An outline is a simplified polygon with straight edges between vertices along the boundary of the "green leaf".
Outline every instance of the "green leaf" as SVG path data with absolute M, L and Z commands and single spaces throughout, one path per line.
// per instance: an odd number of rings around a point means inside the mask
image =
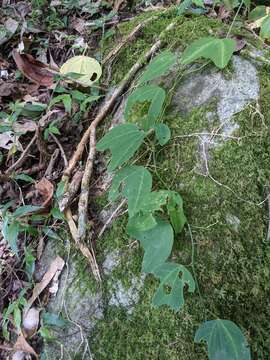
M 184 0 L 177 8 L 177 15 L 179 16 L 183 14 L 192 4 L 192 0 Z
M 267 15 L 266 6 L 259 6 L 255 7 L 250 13 L 249 16 L 249 20 L 251 21 L 255 21 L 261 18 L 266 16 Z
M 162 264 L 154 270 L 154 275 L 160 279 L 160 284 L 155 294 L 152 302 L 153 306 L 157 307 L 163 305 L 167 305 L 171 307 L 174 311 L 180 310 L 184 304 L 184 289 L 186 285 L 189 292 L 194 292 L 195 288 L 195 283 L 193 278 L 190 272 L 182 265 L 167 262 L 167 263 Z
M 155 134 L 158 141 L 161 146 L 165 145 L 170 139 L 171 137 L 171 132 L 169 127 L 165 124 L 161 123 L 162 124 L 158 124 L 154 125 Z
M 154 58 L 150 63 L 143 74 L 139 80 L 139 84 L 142 84 L 146 82 L 154 79 L 166 73 L 175 63 L 177 59 L 176 55 L 169 51 L 165 51 Z
M 28 276 L 29 280 L 31 280 L 35 269 L 35 260 L 36 260 L 30 248 L 25 248 L 25 270 Z
M 186 65 L 200 58 L 211 59 L 218 68 L 223 69 L 227 65 L 231 58 L 233 53 L 236 48 L 236 41 L 232 39 L 220 39 L 210 37 L 202 38 L 193 42 L 184 52 L 181 59 L 181 64 Z
M 151 212 L 158 211 L 162 210 L 161 207 L 166 204 L 168 196 L 168 191 L 160 190 L 162 191 L 151 192 L 145 195 L 140 205 L 140 210 L 143 212 Z
M 82 102 L 80 106 L 80 110 L 84 112 L 87 110 L 89 104 L 90 104 L 95 101 L 96 101 L 102 97 L 98 95 L 93 95 L 88 97 Z
M 147 231 L 153 228 L 156 224 L 156 220 L 152 214 L 150 213 L 138 213 L 133 216 L 134 217 L 129 218 L 127 226 L 126 231 L 130 236 L 134 237 L 133 234 L 134 236 L 137 232 L 146 231 Z
M 108 149 L 112 152 L 112 157 L 108 167 L 108 171 L 112 171 L 123 164 L 131 158 L 142 143 L 145 136 L 145 134 L 143 131 L 139 130 L 137 126 L 133 124 L 123 124 L 115 127 L 111 130 L 98 142 L 96 147 L 98 151 L 103 151 Z
M 66 112 L 70 114 L 71 113 L 72 105 L 72 100 L 70 95 L 68 94 L 61 94 L 63 95 L 59 95 L 52 99 L 49 104 L 49 108 L 50 108 L 57 103 L 62 102 L 63 102 L 65 109 Z
M 56 314 L 48 312 L 43 312 L 42 315 L 43 324 L 49 326 L 65 327 L 68 325 L 68 321 L 64 319 Z
M 171 191 L 168 192 L 168 197 L 167 210 L 170 217 L 170 220 L 173 226 L 175 233 L 177 234 L 181 232 L 186 222 L 186 219 L 183 208 L 183 201 L 181 197 L 178 193 Z
M 36 212 L 41 209 L 43 208 L 40 206 L 25 205 L 16 209 L 14 213 L 12 214 L 14 218 L 16 218 L 28 215 L 34 212 Z
M 21 324 L 21 312 L 18 306 L 17 305 L 14 309 L 13 314 L 14 319 L 14 323 L 18 331 L 20 330 Z
M 169 223 L 163 220 L 156 218 L 157 225 L 151 229 L 147 231 L 139 232 L 132 232 L 132 236 L 136 239 L 139 240 L 145 252 L 143 258 L 142 271 L 147 273 L 151 273 L 155 271 L 155 269 L 165 261 L 166 261 L 170 254 L 172 249 L 174 236 L 172 227 Z
M 35 118 L 39 116 L 47 107 L 47 104 L 37 103 L 22 103 L 18 105 L 18 109 L 20 110 L 20 115 L 28 117 Z
M 31 183 L 33 183 L 36 181 L 33 178 L 25 174 L 20 174 L 16 175 L 12 178 L 16 180 L 20 180 Z
M 54 341 L 56 340 L 55 336 L 53 336 L 48 328 L 44 326 L 42 326 L 39 330 L 38 332 L 42 338 L 46 339 L 45 340 L 49 342 Z
M 129 217 L 133 217 L 140 209 L 141 203 L 146 194 L 151 191 L 152 183 L 152 176 L 148 170 L 141 166 L 129 166 L 120 170 L 114 177 L 110 191 L 109 198 L 112 201 L 116 199 L 120 194 L 125 197 L 128 201 L 128 207 Z M 120 193 L 119 189 L 120 185 L 123 185 Z
M 150 129 L 154 124 L 161 112 L 165 98 L 166 94 L 164 90 L 158 86 L 152 85 L 146 85 L 138 88 L 128 97 L 124 113 L 124 116 L 127 122 L 128 121 L 132 109 L 135 104 L 139 102 L 150 102 L 150 104 L 146 118 L 142 121 L 143 129 L 146 131 Z
M 203 340 L 207 342 L 208 348 L 208 352 L 209 360 L 250 360 L 251 358 L 250 351 L 247 342 L 240 329 L 236 324 L 231 321 L 227 320 L 218 319 L 204 322 L 196 332 L 194 341 L 197 343 Z
M 18 249 L 17 244 L 18 236 L 20 228 L 20 224 L 15 220 L 12 220 L 10 223 L 10 219 L 7 217 L 6 216 L 3 222 L 2 231 L 2 233 L 4 238 L 9 245 L 12 251 L 18 256 Z
M 270 15 L 268 15 L 264 20 L 262 23 L 260 32 L 260 36 L 263 38 L 268 39 L 270 38 Z

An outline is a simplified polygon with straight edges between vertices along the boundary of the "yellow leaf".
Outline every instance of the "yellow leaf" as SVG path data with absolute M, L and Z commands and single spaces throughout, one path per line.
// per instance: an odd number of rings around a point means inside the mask
M 81 55 L 82 56 L 77 56 L 73 57 L 63 64 L 60 70 L 60 74 L 66 74 L 70 73 L 81 74 L 78 78 L 72 80 L 77 82 L 84 86 L 90 86 L 100 78 L 102 74 L 102 70 L 100 65 L 97 60 L 93 58 Z

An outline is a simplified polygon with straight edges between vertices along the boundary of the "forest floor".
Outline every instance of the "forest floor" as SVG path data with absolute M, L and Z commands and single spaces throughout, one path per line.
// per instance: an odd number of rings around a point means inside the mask
M 268 41 L 260 37 L 260 29 L 247 23 L 248 11 L 240 2 L 230 8 L 219 2 L 216 6 L 212 0 L 189 3 L 179 14 L 179 8 L 183 2 L 129 1 L 121 0 L 111 1 L 57 0 L 3 1 L 0 13 L 0 208 L 2 234 L 0 240 L 0 359 L 24 359 L 25 354 L 36 357 L 41 353 L 44 342 L 50 340 L 50 326 L 63 326 L 67 320 L 44 310 L 58 289 L 58 279 L 65 265 L 66 257 L 57 256 L 42 279 L 37 280 L 35 265 L 41 258 L 47 241 L 62 241 L 63 234 L 69 234 L 72 244 L 72 251 L 80 253 L 85 260 L 91 283 L 103 281 L 103 274 L 100 268 L 107 250 L 115 250 L 124 236 L 125 202 L 120 204 L 103 222 L 99 213 L 108 208 L 107 191 L 111 180 L 106 171 L 107 158 L 98 153 L 91 153 L 89 126 L 97 120 L 97 141 L 103 136 L 117 116 L 124 95 L 130 87 L 128 82 L 118 97 L 110 101 L 113 91 L 144 52 L 157 42 L 158 37 L 169 24 L 176 22 L 176 30 L 164 40 L 165 48 L 178 50 L 200 37 L 213 34 L 222 37 L 229 30 L 237 41 L 237 52 L 244 54 L 248 44 L 253 44 L 258 51 L 269 51 Z M 205 177 L 195 181 L 191 169 L 194 165 L 193 152 L 199 145 L 194 141 L 177 149 L 176 140 L 167 151 L 179 152 L 168 160 L 163 153 L 158 154 L 155 166 L 156 183 L 169 183 L 177 187 L 177 165 L 188 170 L 180 179 L 188 185 L 183 192 L 189 200 L 186 211 L 189 215 L 197 218 L 195 231 L 206 247 L 198 265 L 199 279 L 210 292 L 222 282 L 222 288 L 211 296 L 209 308 L 232 317 L 245 329 L 248 340 L 254 336 L 253 352 L 257 359 L 265 359 L 270 350 L 269 340 L 264 342 L 266 316 L 270 311 L 251 314 L 253 309 L 258 310 L 269 292 L 269 247 L 264 243 L 253 248 L 252 240 L 243 245 L 243 238 L 263 239 L 267 237 L 268 216 L 265 198 L 269 193 L 267 186 L 269 179 L 269 121 L 270 81 L 267 76 L 270 61 L 265 54 L 256 56 L 264 62 L 259 73 L 263 96 L 259 107 L 245 110 L 236 118 L 241 128 L 239 135 L 246 141 L 245 146 L 239 150 L 236 145 L 227 145 L 214 156 L 215 166 L 214 173 L 231 188 L 245 174 L 236 192 L 239 196 L 264 206 L 258 209 L 234 202 L 237 196 L 212 182 L 206 184 Z M 189 355 L 195 345 L 188 345 L 194 329 L 203 318 L 204 302 L 197 306 L 194 318 L 188 312 L 182 320 L 167 310 L 161 311 L 157 322 L 148 309 L 149 295 L 135 313 L 132 326 L 123 314 L 119 315 L 123 325 L 113 323 L 116 313 L 111 309 L 97 327 L 96 332 L 98 339 L 93 349 L 97 359 L 144 359 L 135 333 L 141 327 L 148 328 L 142 341 L 149 359 L 206 359 L 206 350 L 197 350 L 197 355 Z M 97 59 L 102 69 L 102 76 L 95 82 L 99 69 L 96 64 L 88 87 L 79 85 L 74 74 L 68 80 L 59 70 L 64 63 L 78 54 Z M 204 128 L 202 118 L 213 107 L 211 102 L 205 109 L 192 109 L 189 121 L 179 128 L 180 117 L 168 115 L 172 133 L 180 137 Z M 181 336 L 184 344 L 174 346 L 162 332 L 160 341 L 171 344 L 156 352 L 151 334 L 163 327 L 169 333 L 180 326 L 184 327 L 176 336 L 177 342 Z M 243 233 L 214 226 L 237 208 L 245 220 Z M 222 273 L 214 272 L 215 254 L 207 255 L 215 239 L 228 236 L 230 252 L 226 260 L 226 246 L 219 245 Z M 131 345 L 122 350 L 112 345 L 126 336 Z M 182 249 L 176 248 L 176 253 L 189 260 L 190 246 L 186 244 Z M 223 301 L 227 296 L 228 312 L 211 302 L 215 298 Z M 206 204 L 211 198 L 212 208 L 200 210 L 197 206 L 199 200 Z M 245 285 L 254 285 L 250 291 L 259 300 L 249 302 L 250 293 L 245 292 Z M 139 273 L 141 254 L 138 250 L 133 271 Z M 35 302 L 39 308 L 25 321 L 25 315 Z M 224 72 L 224 78 L 229 81 L 232 70 L 231 64 Z M 237 305 L 232 301 L 236 299 L 245 309 L 242 318 Z M 209 225 L 213 233 L 208 237 L 209 228 L 200 230 L 201 223 Z M 226 213 L 218 208 L 222 201 L 227 204 Z M 146 285 L 151 294 L 154 285 L 150 281 Z M 238 278 L 238 269 L 249 274 Z M 254 119 L 252 126 L 244 121 L 248 117 Z M 175 159 L 183 151 L 186 155 L 185 159 Z M 211 281 L 207 284 L 208 272 L 213 270 Z M 127 273 L 131 270 L 123 264 L 122 271 Z M 185 242 L 188 232 L 187 228 L 181 239 Z M 233 281 L 226 286 L 226 274 Z M 236 217 L 231 216 L 231 225 L 235 226 Z M 190 311 L 194 305 L 191 300 L 187 306 Z M 254 279 L 247 278 L 254 271 Z M 254 325 L 257 317 L 261 325 Z M 137 355 L 132 355 L 134 346 Z

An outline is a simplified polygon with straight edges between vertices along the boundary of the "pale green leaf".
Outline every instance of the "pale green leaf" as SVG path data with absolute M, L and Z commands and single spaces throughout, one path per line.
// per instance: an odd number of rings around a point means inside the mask
M 25 270 L 28 276 L 28 279 L 31 280 L 35 269 L 35 260 L 36 260 L 30 248 L 25 248 Z
M 103 151 L 108 149 L 112 152 L 112 157 L 108 167 L 108 171 L 112 171 L 123 164 L 131 158 L 142 143 L 145 136 L 145 133 L 137 128 L 137 126 L 133 124 L 123 124 L 115 127 L 111 130 L 98 142 L 96 147 L 98 151 Z
M 170 217 L 170 220 L 173 226 L 175 233 L 177 234 L 181 232 L 186 222 L 186 219 L 183 208 L 183 201 L 181 197 L 178 193 L 172 191 L 168 191 L 168 197 L 167 210 Z
M 159 191 L 156 191 L 146 194 L 142 200 L 141 204 L 140 205 L 140 210 L 143 212 L 150 212 L 159 211 L 163 208 L 161 207 L 166 204 L 168 196 L 168 191 L 164 191 L 163 190 Z
M 183 14 L 192 4 L 192 0 L 183 0 L 179 6 L 177 8 L 177 13 L 179 16 Z
M 190 272 L 182 265 L 167 262 L 167 263 L 162 264 L 154 270 L 154 275 L 160 279 L 160 284 L 154 296 L 152 303 L 156 307 L 163 305 L 167 305 L 171 307 L 174 311 L 180 310 L 184 304 L 184 289 L 186 285 L 188 288 L 188 292 L 194 292 L 195 288 L 195 283 L 193 278 Z
M 100 65 L 96 59 L 82 55 L 78 55 L 80 56 L 75 56 L 70 59 L 62 65 L 60 69 L 60 73 L 63 74 L 75 73 L 79 75 L 77 79 L 72 81 L 77 82 L 84 86 L 90 86 L 100 78 L 102 74 L 102 70 Z
M 68 321 L 64 319 L 60 316 L 56 314 L 48 312 L 43 312 L 42 315 L 43 324 L 47 326 L 54 326 L 61 327 L 65 327 L 67 326 L 69 322 Z
M 152 85 L 146 85 L 138 88 L 128 97 L 124 113 L 124 116 L 127 122 L 128 121 L 132 109 L 135 104 L 139 102 L 150 102 L 150 104 L 146 118 L 142 122 L 143 129 L 147 131 L 153 126 L 155 122 L 161 113 L 166 94 L 164 90 L 158 86 Z
M 139 84 L 142 84 L 146 82 L 154 79 L 166 73 L 175 63 L 177 59 L 177 56 L 171 52 L 167 50 L 158 55 L 154 60 L 152 60 L 148 66 L 139 80 Z
M 24 216 L 29 215 L 42 209 L 42 207 L 41 206 L 27 205 L 23 205 L 25 206 L 21 206 L 15 210 L 16 211 L 12 214 L 14 218 L 16 218 Z
M 251 21 L 255 21 L 266 16 L 267 14 L 266 6 L 259 6 L 255 7 L 250 13 L 249 16 L 249 20 Z
M 21 325 L 21 311 L 18 307 L 17 305 L 14 309 L 13 316 L 14 320 L 14 324 L 19 332 Z
M 155 134 L 158 141 L 161 146 L 165 145 L 170 139 L 171 137 L 171 133 L 170 128 L 165 124 L 162 123 L 154 125 Z
M 232 39 L 220 39 L 209 37 L 205 38 L 202 38 L 193 42 L 184 52 L 181 59 L 181 63 L 184 65 L 188 64 L 200 58 L 211 59 L 218 68 L 223 69 L 227 65 L 231 58 L 233 53 L 236 48 L 236 41 Z
M 269 39 L 270 37 L 270 15 L 268 15 L 264 20 L 261 25 L 260 34 L 261 37 L 265 39 Z
M 129 216 L 132 217 L 140 210 L 140 205 L 145 195 L 151 191 L 152 183 L 152 178 L 150 172 L 142 166 L 130 166 L 122 169 L 115 175 L 112 184 L 109 196 L 109 200 L 115 200 L 120 194 L 128 200 L 128 208 Z M 122 188 L 120 193 L 119 189 L 120 185 Z
M 153 272 L 159 265 L 166 261 L 170 254 L 172 249 L 174 236 L 172 227 L 169 223 L 163 220 L 156 218 L 157 225 L 148 231 L 138 232 L 133 231 L 132 235 L 135 239 L 139 240 L 145 252 L 143 258 L 142 271 L 149 273 Z
M 240 329 L 236 324 L 231 321 L 227 320 L 218 319 L 204 322 L 196 332 L 194 341 L 199 342 L 203 340 L 207 342 L 208 348 L 208 352 L 209 360 L 250 360 L 251 358 L 250 351 L 246 340 Z
M 147 231 L 153 228 L 156 224 L 156 220 L 152 214 L 150 213 L 138 213 L 133 216 L 134 217 L 129 218 L 126 230 L 129 235 L 132 236 L 138 232 L 145 231 Z

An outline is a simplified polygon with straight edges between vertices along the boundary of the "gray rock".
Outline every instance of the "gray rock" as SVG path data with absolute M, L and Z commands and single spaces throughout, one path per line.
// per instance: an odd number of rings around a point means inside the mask
M 251 102 L 259 98 L 259 82 L 256 67 L 250 62 L 238 56 L 234 56 L 232 60 L 233 62 L 234 72 L 232 79 L 226 80 L 221 72 L 216 69 L 209 70 L 202 73 L 190 75 L 181 85 L 176 92 L 173 99 L 173 105 L 176 112 L 178 111 L 182 114 L 186 114 L 194 108 L 206 104 L 215 99 L 217 100 L 217 113 L 220 123 L 223 127 L 222 132 L 225 136 L 230 134 L 238 127 L 232 120 L 233 115 L 241 111 Z
M 89 287 L 88 281 L 81 276 L 78 270 L 78 263 L 74 259 L 70 259 L 67 264 L 62 273 L 59 282 L 59 288 L 56 296 L 51 299 L 46 310 L 55 314 L 61 314 L 69 320 L 69 325 L 63 328 L 59 327 L 55 327 L 50 333 L 57 339 L 52 342 L 45 342 L 44 351 L 44 357 L 50 360 L 57 360 L 61 358 L 66 359 L 73 359 L 76 354 L 85 354 L 85 358 L 89 359 L 91 355 L 89 345 L 87 339 L 97 320 L 103 317 L 103 309 L 101 292 L 93 292 Z M 49 241 L 44 251 L 35 276 L 40 279 L 43 276 L 52 260 L 56 257 L 57 250 L 52 241 Z

